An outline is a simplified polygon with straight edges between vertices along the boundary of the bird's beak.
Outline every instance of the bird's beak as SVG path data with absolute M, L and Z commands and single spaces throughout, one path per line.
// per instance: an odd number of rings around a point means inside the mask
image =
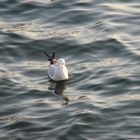
M 61 68 L 65 65 L 63 64 L 64 63 L 60 64 L 60 68 Z

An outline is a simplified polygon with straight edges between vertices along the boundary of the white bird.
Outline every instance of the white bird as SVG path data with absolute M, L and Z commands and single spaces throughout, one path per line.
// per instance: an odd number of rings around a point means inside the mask
M 61 59 L 56 60 L 55 55 L 55 53 L 52 54 L 52 56 L 50 56 L 46 53 L 45 52 L 43 53 L 49 57 L 48 61 L 49 59 L 50 63 L 48 70 L 48 74 L 50 79 L 57 81 L 67 80 L 69 77 L 67 67 L 65 65 L 65 60 L 61 58 Z

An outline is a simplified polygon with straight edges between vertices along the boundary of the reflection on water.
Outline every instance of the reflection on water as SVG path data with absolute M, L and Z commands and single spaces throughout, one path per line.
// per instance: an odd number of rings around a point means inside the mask
M 67 103 L 68 105 L 69 99 L 68 97 L 64 95 L 64 90 L 65 92 L 66 86 L 65 81 L 61 81 L 56 83 L 55 92 L 57 95 L 63 96 L 63 98 L 65 102 L 64 101 L 65 106 Z
M 62 104 L 67 105 L 69 102 L 69 98 L 67 96 L 66 97 L 64 92 L 66 89 L 66 81 L 61 81 L 55 82 L 51 80 L 49 81 L 54 83 L 51 85 L 50 85 L 49 89 L 54 90 L 54 94 L 55 93 L 58 95 L 63 97 L 64 103 Z

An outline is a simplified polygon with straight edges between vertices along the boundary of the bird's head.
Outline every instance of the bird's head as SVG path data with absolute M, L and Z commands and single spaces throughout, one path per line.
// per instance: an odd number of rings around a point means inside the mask
M 61 58 L 60 59 L 59 58 L 57 62 L 58 64 L 58 65 L 60 68 L 64 66 L 65 66 L 65 60 Z

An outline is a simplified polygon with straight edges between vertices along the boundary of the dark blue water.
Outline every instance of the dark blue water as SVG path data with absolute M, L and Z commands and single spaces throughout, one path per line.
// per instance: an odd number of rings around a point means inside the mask
M 0 3 L 0 140 L 139 140 L 140 138 L 140 55 L 140 0 L 107 0 L 29 0 L 1 0 Z M 46 56 L 41 52 L 44 51 L 50 53 L 55 51 L 58 58 L 62 57 L 66 60 L 66 64 L 70 73 L 70 80 L 57 83 L 50 81 L 47 75 L 48 64 Z

